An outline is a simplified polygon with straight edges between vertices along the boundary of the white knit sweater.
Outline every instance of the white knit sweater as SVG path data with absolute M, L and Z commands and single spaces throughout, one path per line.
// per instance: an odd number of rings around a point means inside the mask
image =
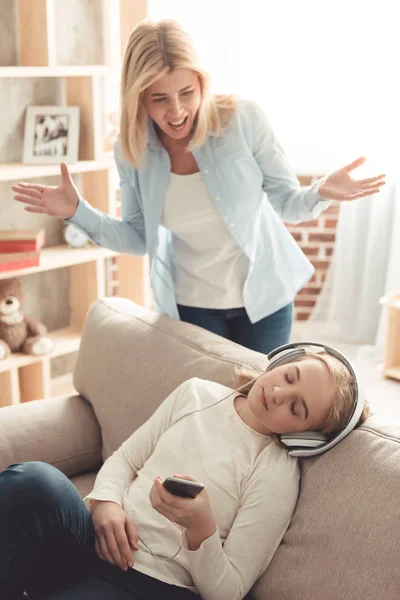
M 181 550 L 173 560 L 165 561 L 156 558 L 139 542 L 139 551 L 133 553 L 134 568 L 161 581 L 188 588 L 199 593 L 204 600 L 241 600 L 270 562 L 288 526 L 297 501 L 299 486 L 299 471 L 296 459 L 291 458 L 269 438 L 253 430 L 242 421 L 234 407 L 235 392 L 224 401 L 212 406 L 216 401 L 234 391 L 217 383 L 194 378 L 187 381 L 174 390 L 145 424 L 132 434 L 104 464 L 97 477 L 93 491 L 84 499 L 88 506 L 90 499 L 113 501 L 121 505 L 133 520 L 139 535 L 154 553 L 164 556 L 172 556 L 182 546 Z M 162 479 L 174 473 L 188 473 L 204 483 L 209 495 L 214 516 L 218 526 L 215 534 L 204 541 L 197 551 L 188 550 L 184 530 L 154 510 L 148 497 L 154 478 L 161 474 Z M 189 413 L 203 407 L 210 407 L 199 412 Z

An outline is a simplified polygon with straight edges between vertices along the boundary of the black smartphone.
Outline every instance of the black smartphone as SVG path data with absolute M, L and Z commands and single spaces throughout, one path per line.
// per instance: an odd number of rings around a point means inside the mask
M 176 496 L 183 497 L 194 498 L 204 489 L 204 485 L 202 483 L 189 481 L 183 479 L 172 477 L 168 477 L 163 481 L 163 486 L 172 494 Z

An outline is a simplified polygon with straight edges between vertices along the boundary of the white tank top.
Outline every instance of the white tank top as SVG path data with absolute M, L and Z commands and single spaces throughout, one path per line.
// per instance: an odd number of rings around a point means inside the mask
M 172 246 L 174 270 L 173 275 L 177 303 L 191 307 L 224 309 L 244 307 L 242 292 L 248 269 L 248 260 L 232 236 L 215 207 L 200 174 L 182 175 L 171 173 L 161 224 L 172 232 Z

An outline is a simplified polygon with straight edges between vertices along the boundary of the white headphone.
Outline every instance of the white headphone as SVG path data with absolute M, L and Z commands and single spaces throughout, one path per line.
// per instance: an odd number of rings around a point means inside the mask
M 332 448 L 348 435 L 356 426 L 362 413 L 365 402 L 365 396 L 360 384 L 360 381 L 355 372 L 354 368 L 346 357 L 338 351 L 331 347 L 323 344 L 310 342 L 300 342 L 283 345 L 279 347 L 268 354 L 269 363 L 266 372 L 284 364 L 291 362 L 295 359 L 306 354 L 305 346 L 312 348 L 317 352 L 322 350 L 340 360 L 346 367 L 354 379 L 354 386 L 355 390 L 353 408 L 349 416 L 348 421 L 343 430 L 336 434 L 331 438 L 325 435 L 315 431 L 305 431 L 293 433 L 280 434 L 280 441 L 289 448 L 288 455 L 296 457 L 306 457 L 315 456 L 323 453 Z

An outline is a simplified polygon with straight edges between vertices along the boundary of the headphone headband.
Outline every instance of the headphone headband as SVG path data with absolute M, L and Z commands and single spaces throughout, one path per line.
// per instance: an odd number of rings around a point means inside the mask
M 315 456 L 323 453 L 336 445 L 350 433 L 357 424 L 364 408 L 365 400 L 365 396 L 353 366 L 347 358 L 337 350 L 325 344 L 313 342 L 300 342 L 283 345 L 279 347 L 268 354 L 269 363 L 266 372 L 277 367 L 292 361 L 300 356 L 305 355 L 306 351 L 304 347 L 314 347 L 317 353 L 323 351 L 335 357 L 348 369 L 354 380 L 355 388 L 353 408 L 344 429 L 335 435 L 330 439 L 327 435 L 322 442 L 321 435 L 319 440 L 314 436 L 315 432 L 301 432 L 294 435 L 289 433 L 280 435 L 281 442 L 289 447 L 288 453 L 290 456 L 303 457 Z

